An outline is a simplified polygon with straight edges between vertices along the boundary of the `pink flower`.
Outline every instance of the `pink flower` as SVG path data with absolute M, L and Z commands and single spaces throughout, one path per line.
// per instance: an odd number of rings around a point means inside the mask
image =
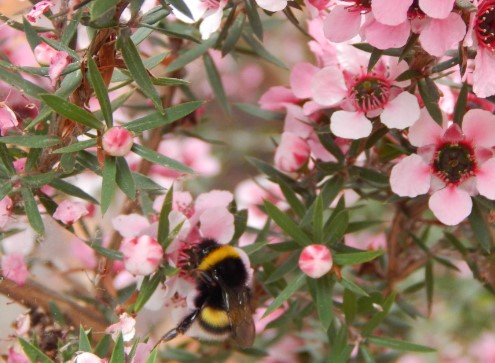
M 7 106 L 5 102 L 0 102 L 0 132 L 1 136 L 5 136 L 8 130 L 17 127 L 19 123 L 17 119 L 17 117 L 13 110 L 8 106 Z
M 116 323 L 111 325 L 105 329 L 105 332 L 111 334 L 114 341 L 116 341 L 120 332 L 122 335 L 124 342 L 128 342 L 128 341 L 132 340 L 135 334 L 135 326 L 136 322 L 134 318 L 130 316 L 126 313 L 124 313 L 119 316 L 119 321 Z
M 135 213 L 127 215 L 120 215 L 112 219 L 112 225 L 115 230 L 123 237 L 129 238 L 133 238 L 139 236 L 144 230 L 150 226 L 150 224 L 147 218 Z
M 304 140 L 297 136 L 289 132 L 283 132 L 280 143 L 277 148 L 275 155 L 275 166 L 279 169 L 286 172 L 294 172 L 298 170 L 307 163 L 310 155 L 310 148 Z
M 106 363 L 107 361 L 106 359 L 102 359 L 94 354 L 88 352 L 85 352 L 78 354 L 73 358 L 72 363 Z
M 42 42 L 35 47 L 34 51 L 34 55 L 36 59 L 37 62 L 41 65 L 45 66 L 50 65 L 52 59 L 54 59 L 57 54 L 57 51 L 45 42 Z
M 390 180 L 392 191 L 401 196 L 415 197 L 421 194 L 430 193 L 429 206 L 435 216 L 443 223 L 447 225 L 456 225 L 466 218 L 470 214 L 472 207 L 471 197 L 480 194 L 491 200 L 495 200 L 495 159 L 491 148 L 495 146 L 495 116 L 488 111 L 476 109 L 469 110 L 464 117 L 461 129 L 457 124 L 453 124 L 444 130 L 433 120 L 424 108 L 417 123 L 410 128 L 409 137 L 411 144 L 418 147 L 417 154 L 408 155 L 392 168 Z
M 150 354 L 153 349 L 153 344 L 149 339 L 147 343 L 138 343 L 135 353 L 130 363 L 146 363 L 148 358 Z
M 473 74 L 473 92 L 479 97 L 487 97 L 495 94 L 495 77 L 492 71 L 495 67 L 495 38 L 493 35 L 493 19 L 495 12 L 495 0 L 485 0 L 480 2 L 476 16 L 474 20 L 474 33 L 476 37 L 478 47 L 475 59 L 475 66 Z
M 49 70 L 48 74 L 51 80 L 52 86 L 55 86 L 65 68 L 70 64 L 70 57 L 67 52 L 62 51 L 58 51 L 52 59 L 51 57 L 50 63 Z
M 13 281 L 20 286 L 24 285 L 28 277 L 29 273 L 23 255 L 16 253 L 9 254 L 1 256 L 1 261 L 2 275 L 6 278 Z
M 287 5 L 287 0 L 256 0 L 257 5 L 263 9 L 273 12 L 284 10 Z
M 162 260 L 163 250 L 159 243 L 151 237 L 143 234 L 142 236 L 131 239 L 125 239 L 120 249 L 124 256 L 124 265 L 126 270 L 135 275 L 147 275 L 151 274 L 157 270 Z
M 192 19 L 188 16 L 182 13 L 172 6 L 173 12 L 177 19 L 190 24 L 195 23 L 202 19 L 199 29 L 202 39 L 208 39 L 215 32 L 219 29 L 224 9 L 228 2 L 224 0 L 210 0 L 206 1 L 194 0 L 186 0 L 184 1 L 191 13 L 193 18 Z
M 64 199 L 58 206 L 54 214 L 53 213 L 53 218 L 60 221 L 65 224 L 71 225 L 81 218 L 89 213 L 85 204 L 83 203 L 74 201 L 70 199 Z
M 49 8 L 50 8 L 56 5 L 51 1 L 39 1 L 39 2 L 35 4 L 28 14 L 26 16 L 27 19 L 32 23 L 36 22 L 37 18 L 40 18 L 42 14 L 49 10 Z
M 304 247 L 298 261 L 299 267 L 305 274 L 312 278 L 319 278 L 321 277 L 330 271 L 333 265 L 333 259 L 330 251 L 328 247 L 324 245 L 315 244 Z
M 403 91 L 402 87 L 408 86 L 410 82 L 400 82 L 395 80 L 397 76 L 407 69 L 407 65 L 403 60 L 397 63 L 396 59 L 387 58 L 379 61 L 372 72 L 367 72 L 368 55 L 347 45 L 339 45 L 339 55 L 340 69 L 333 67 L 325 67 L 315 74 L 312 81 L 312 87 L 313 99 L 317 104 L 328 107 L 339 107 L 343 108 L 333 113 L 331 117 L 331 130 L 336 136 L 351 139 L 357 139 L 366 137 L 371 133 L 372 124 L 369 118 L 380 115 L 381 122 L 389 128 L 403 129 L 412 125 L 419 118 L 419 105 L 416 97 L 408 92 Z M 402 117 L 397 117 L 398 113 Z
M 213 208 L 209 208 L 203 213 L 201 215 L 199 219 L 200 225 L 200 233 L 203 238 L 209 238 L 214 240 L 221 244 L 228 244 L 234 235 L 235 230 L 234 221 L 234 216 L 224 207 L 215 207 Z
M 0 202 L 0 230 L 4 229 L 7 225 L 11 218 L 12 211 L 13 207 L 13 203 L 10 197 L 6 196 Z
M 7 362 L 8 363 L 30 363 L 30 361 L 26 355 L 22 352 L 21 353 L 17 351 L 12 347 L 10 347 L 8 351 Z
M 102 139 L 102 146 L 106 153 L 112 156 L 124 156 L 129 153 L 133 145 L 133 134 L 124 127 L 120 126 L 115 126 L 106 131 Z

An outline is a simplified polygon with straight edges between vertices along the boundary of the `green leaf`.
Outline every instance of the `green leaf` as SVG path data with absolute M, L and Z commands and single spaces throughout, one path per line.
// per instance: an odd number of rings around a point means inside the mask
M 112 260 L 119 260 L 119 261 L 123 260 L 123 256 L 122 252 L 115 250 L 109 249 L 102 246 L 98 243 L 94 242 L 90 243 L 86 243 L 88 246 L 94 250 L 99 254 Z
M 125 126 L 129 131 L 136 132 L 141 132 L 152 129 L 157 128 L 169 124 L 182 118 L 188 115 L 198 109 L 202 104 L 203 106 L 203 101 L 191 101 L 168 108 L 165 111 L 165 115 L 158 113 L 153 113 L 125 124 Z
M 143 158 L 149 161 L 177 171 L 185 173 L 194 174 L 194 170 L 193 170 L 181 163 L 165 156 L 150 149 L 144 147 L 138 144 L 134 144 L 131 150 Z
M 268 215 L 278 226 L 297 242 L 300 246 L 306 246 L 312 244 L 312 242 L 303 230 L 291 219 L 283 212 L 270 202 L 265 200 L 264 203 L 265 208 Z
M 242 36 L 246 43 L 250 46 L 252 50 L 262 58 L 271 63 L 283 69 L 288 70 L 288 67 L 281 61 L 265 49 L 261 43 L 249 34 L 245 33 Z
M 217 37 L 218 36 L 214 35 L 213 36 L 199 44 L 191 48 L 183 53 L 176 59 L 167 67 L 166 71 L 170 73 L 182 68 L 193 61 L 201 56 L 205 53 L 216 43 Z
M 145 276 L 141 285 L 138 297 L 132 306 L 130 311 L 135 313 L 139 312 L 153 294 L 157 288 L 159 284 L 163 279 L 163 274 L 160 270 L 152 276 Z
M 2 182 L 0 185 L 0 200 L 1 200 L 11 192 L 13 188 L 13 185 L 9 182 Z
M 49 357 L 33 344 L 21 337 L 19 337 L 18 340 L 24 352 L 29 359 L 32 363 L 54 363 L 54 361 L 49 358 Z
M 163 108 L 162 101 L 160 96 L 154 87 L 147 70 L 146 69 L 137 48 L 130 38 L 130 31 L 122 32 L 121 43 L 121 50 L 124 61 L 133 79 L 137 84 L 145 95 L 151 99 L 156 109 L 162 114 L 165 112 Z
M 351 290 L 346 288 L 344 291 L 343 298 L 342 308 L 345 316 L 346 323 L 348 324 L 352 324 L 352 323 L 355 319 L 357 312 L 357 298 L 355 293 Z
M 155 348 L 150 354 L 146 361 L 146 363 L 154 363 L 156 359 L 158 353 L 158 349 Z
M 263 315 L 263 317 L 267 316 L 284 303 L 291 296 L 303 286 L 306 280 L 306 276 L 302 273 L 299 273 L 292 282 L 288 284 L 286 288 L 278 294 L 270 305 L 267 309 Z
M 182 0 L 167 0 L 170 5 L 188 17 L 192 20 L 194 20 L 194 18 L 191 12 L 186 3 Z
M 370 251 L 350 253 L 341 253 L 333 255 L 333 260 L 335 264 L 342 265 L 353 265 L 360 264 L 371 261 L 380 256 L 385 252 L 382 250 L 377 250 L 375 251 Z
M 347 231 L 347 227 L 349 222 L 349 216 L 347 210 L 342 210 L 340 211 L 336 210 L 332 216 L 328 221 L 324 228 L 323 234 L 325 243 L 328 244 L 332 244 L 340 240 L 344 235 Z
M 403 341 L 398 340 L 385 337 L 373 336 L 367 338 L 368 342 L 379 346 L 401 351 L 405 351 L 423 353 L 429 353 L 437 351 L 430 347 L 425 346 Z
M 107 354 L 112 343 L 112 339 L 110 335 L 104 335 L 95 348 L 94 353 L 96 355 L 100 357 L 105 357 Z
M 116 161 L 114 157 L 106 157 L 104 163 L 102 184 L 101 197 L 101 211 L 104 215 L 113 200 L 116 184 Z
M 454 110 L 453 119 L 454 123 L 458 124 L 460 127 L 462 124 L 462 122 L 464 115 L 466 112 L 467 101 L 469 85 L 466 80 L 466 82 L 464 82 L 462 87 L 457 98 L 457 99 Z
M 125 348 L 123 339 L 122 334 L 123 333 L 119 333 L 118 337 L 113 350 L 112 353 L 109 363 L 120 363 L 125 362 L 125 353 L 124 348 Z
M 266 284 L 270 284 L 277 281 L 296 269 L 298 265 L 299 254 L 294 253 L 285 261 L 276 268 L 268 277 L 264 282 Z
M 383 55 L 383 50 L 378 49 L 375 46 L 371 53 L 368 65 L 368 73 L 372 73 L 371 72 L 373 68 Z
M 75 13 L 76 14 L 72 13 L 71 19 L 69 23 L 65 28 L 62 34 L 61 42 L 65 45 L 69 45 L 69 44 L 73 39 L 76 33 L 78 25 L 80 24 L 80 22 L 84 9 L 82 8 Z
M 68 46 L 57 40 L 50 38 L 42 36 L 40 38 L 46 43 L 58 51 L 63 51 L 67 53 L 72 58 L 78 61 L 80 60 L 80 57 L 78 53 Z
M 49 94 L 42 94 L 41 97 L 44 102 L 52 109 L 59 114 L 71 120 L 79 123 L 88 127 L 93 128 L 99 130 L 103 129 L 104 125 L 89 112 L 73 104 L 58 96 Z
M 50 183 L 56 176 L 56 174 L 53 170 L 46 173 L 38 174 L 34 174 L 26 175 L 21 178 L 22 182 L 23 185 L 28 186 L 32 188 L 39 188 L 45 185 Z
M 232 236 L 232 241 L 237 241 L 245 231 L 247 226 L 248 216 L 248 211 L 247 209 L 243 209 L 238 211 L 234 214 L 234 222 L 235 232 L 233 238 Z
M 21 76 L 17 73 L 11 72 L 4 69 L 0 67 L 0 79 L 5 82 L 13 86 L 21 92 L 33 97 L 39 99 L 41 94 L 48 92 L 46 90 L 29 81 L 26 80 Z
M 87 334 L 86 333 L 82 325 L 80 325 L 79 338 L 79 346 L 78 350 L 80 351 L 87 352 L 92 352 L 91 344 Z
M 13 164 L 13 160 L 8 148 L 7 148 L 5 144 L 0 143 L 0 157 L 1 165 L 6 168 L 7 175 L 11 176 L 12 175 L 16 174 L 16 172 L 15 168 Z
M 437 124 L 442 125 L 443 118 L 442 113 L 438 104 L 439 96 L 439 92 L 437 86 L 429 77 L 418 80 L 418 84 L 419 92 L 426 108 L 428 112 L 433 119 Z
M 222 47 L 222 56 L 224 56 L 231 52 L 235 47 L 242 33 L 246 18 L 243 13 L 239 13 L 236 17 L 234 22 L 228 31 L 228 32 Z
M 473 199 L 473 204 L 471 213 L 468 218 L 475 237 L 482 247 L 486 252 L 490 252 L 492 248 L 492 243 L 489 230 L 485 220 L 484 220 L 482 212 L 479 203 L 476 199 Z
M 96 21 L 100 19 L 100 18 L 111 19 L 116 10 L 116 6 L 117 0 L 99 0 L 91 2 L 90 11 L 89 10 L 90 16 L 90 21 Z
M 29 223 L 31 226 L 38 234 L 43 235 L 44 233 L 44 225 L 33 193 L 30 188 L 22 187 L 21 192 L 23 199 L 25 212 L 28 218 Z
M 325 275 L 320 278 L 315 280 L 307 277 L 308 284 L 314 284 L 315 286 L 316 299 L 315 303 L 317 308 L 319 319 L 325 331 L 328 330 L 333 320 L 333 310 L 332 291 L 333 283 L 331 278 L 329 275 Z
M 359 346 L 359 351 L 361 355 L 364 360 L 364 363 L 376 363 L 376 362 L 372 355 L 364 344 Z
M 203 61 L 208 79 L 215 96 L 224 111 L 227 115 L 231 115 L 231 109 L 227 99 L 220 75 L 213 60 L 208 52 L 203 55 Z
M 365 324 L 361 331 L 362 336 L 366 336 L 370 335 L 375 328 L 387 317 L 388 313 L 392 306 L 394 302 L 396 297 L 396 293 L 394 292 L 387 297 L 384 302 L 382 306 L 382 311 L 376 312 L 369 322 Z
M 0 137 L 0 143 L 33 148 L 48 148 L 57 145 L 61 142 L 60 138 L 56 136 L 42 135 L 20 135 L 18 136 L 8 136 Z
M 258 38 L 258 39 L 262 41 L 263 39 L 263 28 L 262 23 L 260 17 L 258 13 L 258 8 L 253 0 L 246 0 L 245 3 L 247 14 L 248 19 L 251 27 L 254 33 Z
M 158 224 L 158 233 L 157 235 L 158 241 L 163 248 L 169 234 L 169 215 L 172 210 L 173 204 L 173 184 L 168 190 L 161 208 Z
M 377 220 L 363 220 L 365 221 L 361 221 L 351 222 L 349 223 L 347 228 L 346 233 L 352 233 L 360 231 L 371 228 L 371 227 L 384 223 L 383 221 Z
M 62 147 L 53 151 L 52 152 L 52 153 L 57 154 L 61 154 L 77 152 L 97 145 L 97 139 L 90 139 L 88 140 L 80 141 L 64 147 Z
M 34 50 L 38 45 L 42 43 L 42 40 L 34 28 L 26 18 L 23 18 L 24 32 L 25 30 L 26 37 L 32 51 L 34 52 Z
M 342 286 L 351 291 L 359 295 L 368 297 L 369 295 L 366 291 L 356 284 L 343 276 L 339 282 Z
M 252 116 L 266 120 L 284 120 L 284 113 L 275 111 L 270 111 L 264 110 L 254 105 L 246 103 L 234 103 L 234 106 L 240 110 Z
M 136 184 L 136 188 L 139 190 L 159 191 L 164 189 L 165 188 L 155 182 L 151 179 L 143 175 L 138 173 L 132 172 L 133 177 Z
M 305 215 L 306 211 L 306 209 L 304 205 L 299 199 L 295 193 L 288 184 L 283 181 L 279 180 L 279 185 L 284 196 L 286 200 L 289 204 L 292 210 L 297 214 L 299 218 L 301 218 Z
M 126 160 L 124 157 L 116 157 L 116 182 L 122 191 L 127 195 L 129 199 L 134 200 L 136 196 L 136 187 L 135 182 Z
M 176 78 L 165 77 L 161 77 L 159 78 L 152 78 L 152 81 L 154 85 L 163 86 L 186 86 L 190 85 L 190 82 L 182 79 Z
M 105 120 L 107 127 L 109 128 L 113 126 L 112 108 L 108 94 L 108 90 L 105 84 L 98 67 L 92 57 L 89 57 L 88 60 L 88 73 L 87 71 L 88 78 L 95 92 L 97 98 L 99 102 L 102 114 Z
M 323 204 L 321 195 L 318 195 L 314 202 L 313 215 L 313 243 L 317 244 L 321 244 L 323 240 L 323 232 L 324 234 L 323 225 Z
M 78 187 L 61 179 L 56 179 L 51 181 L 49 185 L 56 189 L 61 191 L 69 195 L 77 197 L 95 204 L 100 204 L 97 200 L 87 193 Z

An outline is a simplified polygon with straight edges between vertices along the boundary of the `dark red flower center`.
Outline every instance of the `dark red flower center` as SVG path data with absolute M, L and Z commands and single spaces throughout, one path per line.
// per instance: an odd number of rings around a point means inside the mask
M 386 80 L 369 75 L 365 75 L 357 80 L 351 88 L 350 96 L 354 102 L 356 108 L 364 112 L 372 111 L 383 107 L 388 101 L 390 94 L 390 85 Z
M 476 166 L 477 166 L 473 148 L 469 145 L 462 143 L 446 143 L 437 149 L 433 163 L 435 174 L 440 177 L 444 182 L 457 184 L 464 181 L 468 178 L 475 175 Z
M 485 1 L 480 5 L 477 16 L 475 27 L 477 38 L 480 45 L 494 51 L 495 39 L 495 1 L 491 0 Z
M 350 3 L 349 5 L 345 7 L 348 11 L 353 11 L 351 12 L 357 11 L 363 14 L 369 13 L 371 10 L 371 4 L 372 0 L 354 0 L 352 1 L 348 0 L 344 0 L 345 2 Z
M 413 19 L 421 19 L 425 17 L 427 15 L 420 9 L 419 4 L 419 0 L 414 0 L 410 7 L 409 8 L 407 13 L 408 17 L 408 19 L 412 20 Z

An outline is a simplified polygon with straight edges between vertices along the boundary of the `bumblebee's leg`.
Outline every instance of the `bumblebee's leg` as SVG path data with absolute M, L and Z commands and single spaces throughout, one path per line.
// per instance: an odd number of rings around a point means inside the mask
M 188 330 L 199 315 L 201 311 L 201 309 L 196 309 L 194 312 L 187 316 L 180 322 L 178 326 L 168 332 L 159 340 L 155 346 L 156 347 L 157 346 L 162 342 L 170 341 L 171 340 L 180 335 L 184 334 Z

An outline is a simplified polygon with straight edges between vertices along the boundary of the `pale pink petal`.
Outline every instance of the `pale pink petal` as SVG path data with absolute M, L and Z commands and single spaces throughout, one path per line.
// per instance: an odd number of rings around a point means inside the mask
M 124 240 L 120 249 L 124 257 L 124 265 L 126 270 L 134 275 L 147 275 L 151 274 L 157 270 L 162 260 L 163 250 L 159 243 L 154 238 L 145 235 L 131 239 L 126 239 Z
M 401 88 L 409 86 L 411 82 L 410 80 L 398 81 L 394 80 L 405 71 L 409 69 L 409 66 L 405 60 L 398 61 L 398 59 L 390 57 L 387 62 L 388 66 L 388 76 L 387 78 L 393 81 L 393 85 Z
M 419 0 L 419 6 L 423 12 L 425 12 L 429 17 L 436 18 L 443 19 L 445 18 L 452 12 L 455 0 Z
M 53 218 L 62 222 L 62 223 L 70 225 L 89 213 L 88 209 L 84 203 L 74 201 L 69 199 L 64 199 L 58 206 L 56 210 L 53 215 Z
M 473 91 L 478 97 L 485 98 L 495 94 L 495 72 L 492 71 L 495 69 L 495 55 L 488 49 L 482 46 L 480 46 L 477 51 L 475 59 L 475 65 L 473 73 Z
M 491 158 L 494 157 L 494 152 L 492 149 L 483 147 L 475 146 L 474 151 L 476 160 L 478 165 L 480 165 L 487 161 Z
M 14 349 L 14 347 L 10 347 L 8 351 L 8 354 L 6 363 L 31 363 L 31 362 L 28 358 L 24 353 L 25 352 L 19 352 Z
M 292 68 L 290 76 L 290 84 L 295 96 L 301 99 L 309 98 L 312 96 L 311 85 L 311 81 L 314 75 L 319 69 L 319 68 L 309 63 L 298 63 Z
M 417 121 L 420 115 L 420 109 L 417 97 L 408 92 L 402 92 L 402 93 L 386 104 L 383 111 L 380 116 L 381 122 L 389 128 L 403 129 L 411 126 Z
M 59 79 L 62 73 L 65 69 L 70 63 L 70 56 L 65 51 L 60 51 L 51 59 L 48 74 L 51 81 L 53 87 Z
M 361 14 L 357 11 L 348 11 L 344 5 L 337 5 L 327 16 L 324 21 L 323 26 L 324 35 L 332 42 L 340 43 L 351 39 L 358 34 L 361 24 Z
M 233 195 L 230 191 L 214 190 L 207 193 L 203 193 L 198 196 L 195 202 L 195 209 L 197 214 L 202 214 L 206 210 L 210 208 L 218 207 L 222 207 L 226 208 L 233 200 Z
M 334 67 L 325 67 L 314 75 L 311 85 L 312 92 L 314 101 L 324 106 L 332 106 L 336 105 L 343 100 L 347 93 L 347 89 L 344 78 L 341 71 Z
M 297 97 L 295 97 L 293 91 L 286 87 L 279 86 L 275 86 L 268 89 L 261 97 L 258 102 L 261 108 L 267 110 L 276 111 L 285 110 L 286 104 L 295 103 L 299 101 Z
M 57 53 L 57 50 L 56 50 L 46 43 L 42 42 L 35 47 L 34 51 L 34 55 L 36 59 L 36 60 L 40 65 L 47 66 L 50 64 L 51 59 L 55 57 Z
M 1 264 L 2 276 L 12 281 L 21 286 L 24 285 L 29 275 L 29 272 L 23 255 L 15 253 L 13 254 L 9 254 L 1 256 Z
M 0 135 L 4 137 L 6 133 L 9 129 L 17 127 L 19 123 L 15 114 L 13 110 L 3 102 L 0 102 Z
M 130 151 L 133 145 L 133 133 L 129 131 L 123 126 L 115 126 L 106 131 L 102 138 L 102 146 L 105 151 L 108 155 L 115 156 L 123 156 L 127 155 Z
M 359 75 L 365 73 L 367 69 L 369 62 L 370 56 L 368 52 L 365 52 L 353 46 L 349 46 L 349 44 L 344 43 L 342 44 L 338 44 L 335 46 L 336 50 L 336 54 L 340 68 L 354 75 Z M 378 62 L 375 68 L 379 67 L 384 63 Z
M 153 349 L 153 345 L 154 345 L 151 340 L 147 340 L 149 341 L 146 343 L 138 343 L 137 346 L 135 353 L 130 363 L 146 363 L 150 354 Z
M 202 237 L 214 239 L 216 241 L 221 244 L 225 244 L 231 241 L 235 231 L 234 216 L 224 207 L 215 207 L 207 210 L 200 216 L 200 232 Z
M 142 230 L 150 226 L 148 219 L 141 215 L 133 213 L 128 215 L 120 215 L 112 219 L 112 226 L 122 237 L 131 238 L 138 236 Z
M 495 116 L 488 111 L 479 109 L 471 109 L 464 116 L 462 124 L 462 130 L 467 140 L 471 141 L 476 147 L 485 147 L 489 148 L 495 146 Z
M 418 147 L 432 144 L 436 144 L 441 138 L 444 132 L 444 131 L 431 117 L 425 107 L 420 112 L 420 116 L 418 120 L 410 127 L 409 132 L 409 140 L 411 144 Z
M 283 10 L 287 5 L 287 0 L 256 0 L 257 5 L 262 8 L 269 11 L 275 12 Z
M 10 197 L 9 196 L 5 196 L 0 202 L 0 230 L 4 229 L 7 225 L 10 220 L 11 220 L 11 216 L 13 211 L 13 203 Z
M 332 114 L 330 127 L 333 134 L 339 137 L 350 139 L 357 139 L 369 136 L 372 130 L 372 123 L 366 117 L 363 113 L 359 112 L 354 112 L 344 111 L 340 110 L 342 111 L 337 111 Z
M 391 169 L 390 182 L 392 191 L 398 195 L 403 197 L 407 196 L 413 198 L 419 195 L 427 193 L 430 187 L 431 175 L 430 166 L 426 164 L 420 156 L 416 154 L 411 154 L 403 159 Z
M 73 363 L 106 363 L 106 360 L 101 358 L 94 354 L 88 352 L 85 352 L 81 353 L 75 353 L 78 355 L 74 358 Z
M 330 271 L 333 265 L 333 259 L 330 251 L 328 247 L 324 245 L 314 244 L 305 247 L 302 251 L 298 261 L 299 268 L 307 275 L 312 278 L 319 278 L 321 277 Z
M 457 48 L 457 44 L 464 38 L 466 31 L 466 26 L 460 15 L 452 12 L 446 19 L 431 19 L 422 31 L 419 37 L 419 39 L 424 50 L 433 55 L 438 57 L 443 56 L 446 51 L 453 48 Z
M 112 335 L 112 339 L 115 341 L 117 340 L 119 333 L 122 333 L 122 337 L 124 342 L 128 342 L 134 338 L 135 332 L 135 328 L 136 322 L 134 318 L 130 316 L 126 313 L 124 313 L 119 316 L 119 321 L 116 323 L 109 326 L 105 329 L 105 332 Z
M 207 10 L 208 10 L 208 6 L 206 2 L 198 0 L 186 0 L 184 1 L 190 12 L 192 16 L 192 19 L 188 16 L 179 11 L 172 6 L 172 11 L 176 18 L 183 22 L 188 23 L 194 23 L 201 19 Z
M 463 221 L 471 213 L 472 207 L 472 200 L 469 194 L 465 191 L 451 185 L 450 185 L 445 188 L 435 192 L 429 199 L 429 207 L 437 219 L 445 225 L 456 225 Z
M 447 129 L 442 137 L 442 142 L 453 143 L 457 143 L 463 140 L 464 136 L 461 129 L 458 124 L 451 124 Z
M 296 135 L 289 132 L 283 132 L 281 139 L 274 156 L 275 166 L 280 170 L 287 172 L 295 172 L 308 162 L 310 154 L 310 149 L 307 143 L 302 139 Z
M 412 4 L 413 0 L 372 0 L 371 5 L 372 11 L 374 16 L 381 24 L 393 26 L 401 24 L 407 20 L 407 13 L 411 4 Z
M 287 112 L 284 123 L 284 132 L 290 132 L 304 139 L 308 137 L 313 131 L 312 122 L 310 118 L 304 114 L 303 110 L 300 106 L 294 105 L 287 105 Z
M 212 34 L 218 30 L 220 26 L 223 13 L 223 6 L 213 10 L 208 10 L 205 14 L 204 18 L 200 25 L 199 29 L 202 39 L 209 39 Z
M 49 1 L 40 1 L 34 5 L 32 9 L 30 11 L 26 16 L 26 17 L 30 22 L 34 23 L 37 19 L 41 17 L 41 15 L 47 11 L 52 7 L 55 6 L 54 2 L 47 0 Z
M 489 199 L 494 200 L 495 198 L 495 158 L 492 158 L 484 163 L 480 166 L 476 175 L 476 179 L 477 189 L 479 193 Z
M 364 27 L 364 35 L 369 43 L 379 49 L 398 48 L 405 45 L 410 34 L 410 25 L 409 20 L 395 26 L 383 25 L 372 18 Z

